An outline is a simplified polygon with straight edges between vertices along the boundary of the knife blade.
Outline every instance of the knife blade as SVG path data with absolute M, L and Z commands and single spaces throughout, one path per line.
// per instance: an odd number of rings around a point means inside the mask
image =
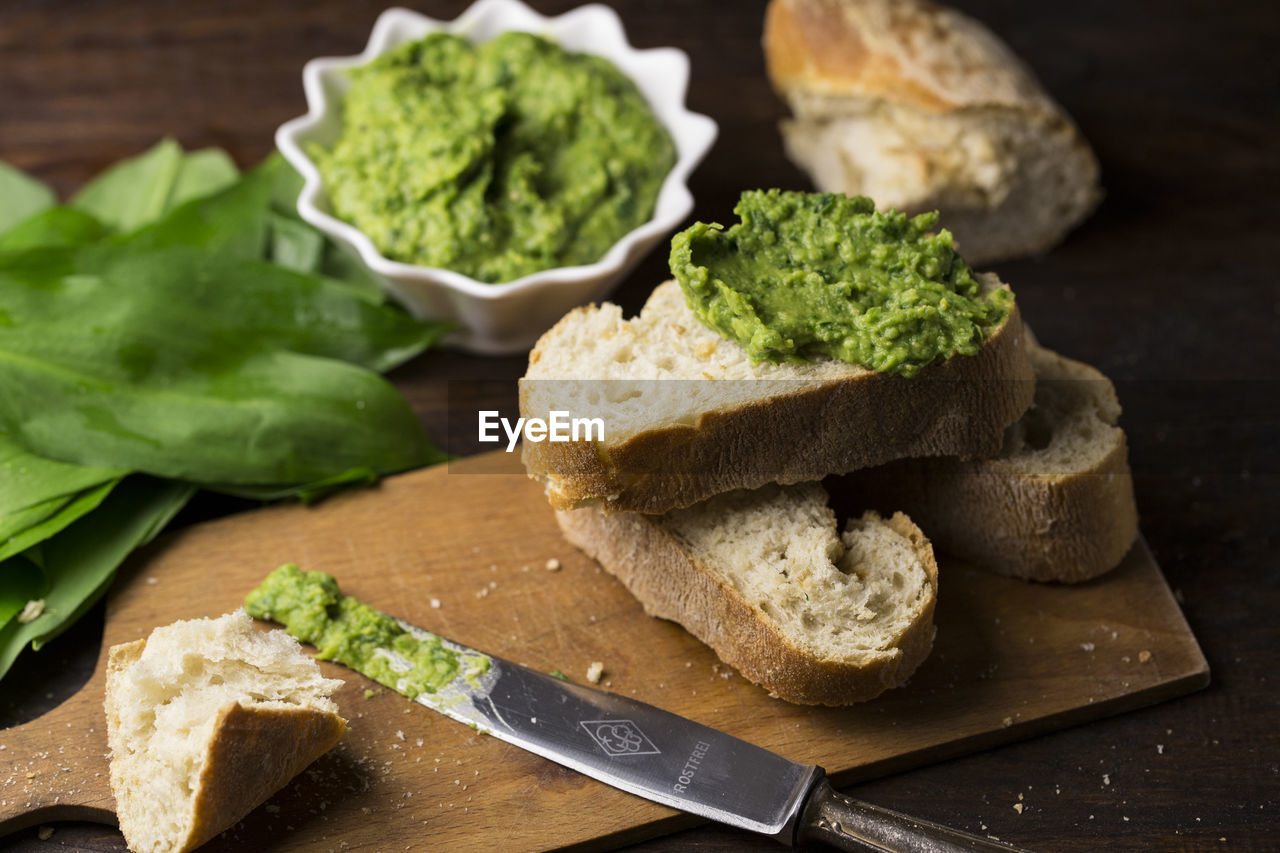
M 820 766 L 795 762 L 768 750 L 647 703 L 558 678 L 463 645 L 376 610 L 341 593 L 333 576 L 288 564 L 277 569 L 246 598 L 246 608 L 254 617 L 281 622 L 297 639 L 317 645 L 320 657 L 346 664 L 412 700 L 475 729 L 625 791 L 675 809 L 774 838 L 789 845 L 816 840 L 845 850 L 890 853 L 968 853 L 1017 850 L 1011 846 L 856 801 L 834 791 Z
M 419 693 L 413 701 L 492 736 L 645 799 L 738 828 L 765 835 L 789 845 L 817 841 L 848 850 L 905 853 L 949 853 L 1018 850 L 1010 846 L 853 800 L 833 790 L 820 766 L 797 763 L 764 748 L 644 702 L 558 678 L 475 650 L 397 619 L 403 630 L 423 640 L 438 639 L 463 664 L 461 674 L 435 693 Z M 397 657 L 392 650 L 382 650 L 389 659 Z

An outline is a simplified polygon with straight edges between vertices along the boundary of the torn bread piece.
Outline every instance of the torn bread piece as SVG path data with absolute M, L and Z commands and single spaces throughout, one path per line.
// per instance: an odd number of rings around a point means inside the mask
M 317 664 L 282 630 L 261 632 L 242 609 L 217 618 L 181 621 L 155 629 L 147 639 L 110 647 L 105 701 L 110 752 L 110 781 L 121 829 L 130 849 L 136 853 L 178 853 L 196 848 L 241 819 L 342 738 L 348 726 L 329 697 L 343 682 L 323 677 Z

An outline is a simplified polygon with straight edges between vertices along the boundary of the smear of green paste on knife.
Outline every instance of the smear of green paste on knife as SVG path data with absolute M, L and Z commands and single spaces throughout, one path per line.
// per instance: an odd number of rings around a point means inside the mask
M 269 575 L 260 586 L 246 596 L 245 609 L 256 618 L 280 623 L 294 637 L 318 648 L 318 658 L 338 662 L 410 698 L 438 691 L 461 676 L 472 680 L 489 669 L 490 658 L 481 654 L 461 654 L 447 647 L 439 636 L 420 630 L 410 630 L 393 617 L 342 593 L 334 577 L 321 571 L 303 571 L 293 564 L 284 564 Z

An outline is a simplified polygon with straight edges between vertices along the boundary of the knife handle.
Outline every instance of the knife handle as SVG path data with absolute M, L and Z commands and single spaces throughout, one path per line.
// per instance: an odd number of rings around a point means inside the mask
M 834 790 L 824 777 L 816 783 L 802 814 L 797 832 L 797 842 L 820 842 L 844 851 L 888 853 L 981 853 L 986 850 L 1007 853 L 1020 850 L 1010 845 L 962 832 L 853 799 Z

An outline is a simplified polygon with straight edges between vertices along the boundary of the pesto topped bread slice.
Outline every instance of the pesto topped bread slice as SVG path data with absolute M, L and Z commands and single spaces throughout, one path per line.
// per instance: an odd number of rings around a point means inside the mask
M 975 355 L 957 355 L 931 363 L 909 378 L 826 358 L 805 362 L 753 362 L 743 347 L 702 325 L 687 305 L 678 284 L 672 280 L 655 289 L 638 317 L 625 320 L 619 307 L 608 303 L 573 310 L 538 341 L 520 385 L 521 416 L 547 418 L 553 410 L 602 421 L 604 438 L 559 442 L 523 442 L 523 461 L 530 476 L 544 482 L 551 504 L 558 509 L 595 505 L 608 511 L 667 512 L 730 490 L 811 481 L 901 458 L 946 455 L 977 457 L 998 453 L 1005 430 L 1031 403 L 1034 383 L 1016 303 L 988 334 Z M 984 292 L 1006 287 L 992 274 L 978 276 Z

